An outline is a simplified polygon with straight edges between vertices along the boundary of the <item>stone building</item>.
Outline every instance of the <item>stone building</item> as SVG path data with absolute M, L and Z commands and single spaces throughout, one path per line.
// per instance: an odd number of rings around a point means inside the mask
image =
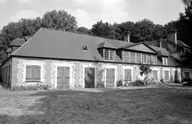
M 91 88 L 103 86 L 106 87 L 116 87 L 116 83 L 120 80 L 133 81 L 138 79 L 141 71 L 139 67 L 143 64 L 148 64 L 151 66 L 153 78 L 157 81 L 163 80 L 166 82 L 173 82 L 177 80 L 181 81 L 181 69 L 175 61 L 170 57 L 170 53 L 164 48 L 148 45 L 144 42 L 140 43 L 131 43 L 128 35 L 127 41 L 112 40 L 98 37 L 61 31 L 46 29 L 42 28 L 38 31 L 20 47 L 11 52 L 7 60 L 3 63 L 1 67 L 3 82 L 12 89 L 15 87 L 37 85 L 46 85 L 53 89 L 76 88 Z

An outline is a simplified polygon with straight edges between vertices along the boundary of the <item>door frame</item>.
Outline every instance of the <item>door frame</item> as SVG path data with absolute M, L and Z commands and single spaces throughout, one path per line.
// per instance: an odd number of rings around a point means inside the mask
M 117 87 L 116 83 L 117 79 L 116 72 L 117 68 L 116 70 L 116 66 L 110 65 L 106 65 L 105 70 L 104 74 L 105 72 L 105 88 L 106 86 L 106 75 L 107 77 L 106 69 L 114 69 L 115 71 L 115 76 L 114 83 L 114 87 Z
M 66 63 L 60 63 L 58 64 L 59 63 L 55 64 L 55 81 L 54 86 L 56 90 L 57 88 L 57 82 L 58 84 L 57 79 L 57 68 L 61 66 L 62 67 L 69 67 L 69 78 L 70 76 L 69 83 L 69 88 L 73 87 L 72 86 L 72 64 Z
M 83 84 L 82 85 L 84 89 L 85 87 L 85 68 L 94 68 L 95 72 L 94 78 L 95 76 L 94 85 L 95 89 L 96 87 L 96 67 L 92 66 L 83 66 Z

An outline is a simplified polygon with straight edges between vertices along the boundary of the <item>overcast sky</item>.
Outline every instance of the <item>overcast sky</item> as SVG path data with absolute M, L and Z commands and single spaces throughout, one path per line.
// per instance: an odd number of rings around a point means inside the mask
M 145 18 L 152 20 L 155 24 L 165 24 L 172 20 L 176 20 L 179 16 L 179 13 L 184 11 L 184 6 L 180 0 L 0 0 L 0 29 L 5 25 L 12 21 L 17 21 L 22 18 L 30 18 L 41 17 L 45 12 L 50 11 L 55 9 L 58 10 L 65 10 L 71 14 L 71 15 L 75 16 L 79 27 L 82 26 L 89 28 L 98 21 L 102 20 L 105 22 L 109 22 L 113 24 L 115 22 L 119 23 L 126 21 L 136 21 L 141 20 Z

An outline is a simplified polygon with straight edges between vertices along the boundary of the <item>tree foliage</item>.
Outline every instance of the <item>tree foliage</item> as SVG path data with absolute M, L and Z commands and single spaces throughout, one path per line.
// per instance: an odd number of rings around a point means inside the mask
M 78 33 L 83 34 L 90 34 L 91 36 L 92 32 L 90 30 L 85 27 L 79 27 L 77 30 Z
M 4 60 L 6 55 L 5 52 L 9 45 L 11 41 L 15 39 L 16 38 L 22 38 L 25 36 L 31 36 L 36 32 L 42 27 L 60 30 L 72 31 L 72 32 L 76 31 L 77 27 L 77 23 L 75 17 L 72 16 L 65 11 L 61 10 L 59 11 L 53 10 L 53 11 L 45 13 L 43 17 L 43 18 L 38 17 L 35 19 L 22 19 L 17 22 L 11 22 L 7 25 L 3 27 L 0 33 L 0 62 Z
M 93 35 L 102 37 L 106 38 L 115 39 L 115 31 L 113 27 L 110 23 L 106 22 L 107 23 L 103 23 L 102 20 L 93 25 L 91 31 L 93 34 Z
M 48 28 L 59 30 L 70 31 L 75 31 L 77 28 L 77 23 L 75 17 L 71 16 L 70 14 L 63 10 L 58 11 L 54 10 L 53 11 L 45 13 L 45 14 L 42 19 L 42 26 Z

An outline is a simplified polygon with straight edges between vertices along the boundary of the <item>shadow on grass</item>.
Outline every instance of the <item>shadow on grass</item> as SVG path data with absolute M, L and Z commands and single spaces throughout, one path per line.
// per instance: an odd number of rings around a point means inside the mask
M 192 90 L 185 90 L 165 88 L 155 88 L 153 89 L 125 90 L 111 90 L 103 92 L 88 92 L 67 90 L 61 91 L 44 91 L 38 92 L 34 94 L 29 95 L 29 97 L 42 97 L 37 99 L 35 104 L 27 108 L 27 111 L 32 111 L 41 112 L 41 114 L 36 113 L 32 114 L 17 116 L 0 115 L 0 123 L 29 124 L 50 124 L 54 123 L 56 124 L 60 123 L 71 124 L 82 124 L 86 123 L 97 124 L 106 124 L 129 123 L 168 123 L 183 123 L 190 124 L 192 116 Z

